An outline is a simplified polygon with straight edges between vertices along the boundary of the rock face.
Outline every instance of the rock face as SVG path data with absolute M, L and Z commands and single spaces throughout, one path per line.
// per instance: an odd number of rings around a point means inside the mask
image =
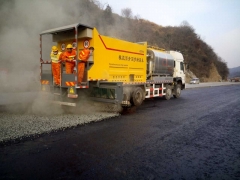
M 222 79 L 217 70 L 214 64 L 211 64 L 210 72 L 209 77 L 204 77 L 200 79 L 204 82 L 217 82 L 222 81 Z
M 193 77 L 194 79 L 196 76 L 192 71 L 188 70 L 186 72 L 186 83 L 189 83 Z
M 191 79 L 196 77 L 200 79 L 200 82 L 217 82 L 222 81 L 222 79 L 217 70 L 214 64 L 211 64 L 210 66 L 210 70 L 209 77 L 197 77 L 194 73 L 189 70 L 186 71 L 186 83 L 189 83 Z

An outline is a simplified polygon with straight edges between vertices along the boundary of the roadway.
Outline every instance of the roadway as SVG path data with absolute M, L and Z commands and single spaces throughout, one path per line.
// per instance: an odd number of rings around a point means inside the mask
M 14 92 L 0 92 L 0 106 L 2 105 L 6 105 L 18 103 L 30 103 L 36 100 L 39 94 L 35 91 L 30 91 L 28 92 L 18 92 L 20 93 Z M 240 82 L 211 82 L 209 83 L 191 84 L 186 84 L 186 89 L 190 88 L 203 87 L 211 87 L 216 86 L 231 85 L 240 84 Z
M 61 131 L 41 135 L 29 139 L 21 140 L 11 144 L 0 144 L 0 179 L 45 179 L 184 179 L 188 180 L 197 179 L 240 179 L 240 120 L 239 116 L 240 108 L 240 85 L 235 83 L 230 86 L 220 86 L 208 88 L 193 88 L 182 92 L 181 98 L 177 99 L 172 98 L 168 101 L 162 99 L 148 100 L 138 109 L 136 113 L 120 116 L 96 123 L 91 123 L 83 126 L 79 126 Z M 203 83 L 195 86 L 200 87 Z
M 233 85 L 240 84 L 240 82 L 205 82 L 207 83 L 192 84 L 186 84 L 186 88 L 188 89 L 189 88 L 204 87 L 211 87 L 220 86 Z

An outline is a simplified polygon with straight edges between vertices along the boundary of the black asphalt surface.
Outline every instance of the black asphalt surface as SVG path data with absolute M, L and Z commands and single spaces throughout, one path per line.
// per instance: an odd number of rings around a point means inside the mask
M 185 179 L 189 180 L 198 179 L 234 179 L 240 179 L 240 85 L 225 86 L 190 89 L 183 91 L 180 99 L 172 99 L 168 101 L 160 99 L 146 101 L 136 112 L 107 120 L 45 135 L 39 137 L 10 144 L 1 144 L 0 149 L 0 179 L 138 179 L 147 179 L 151 180 L 156 179 Z

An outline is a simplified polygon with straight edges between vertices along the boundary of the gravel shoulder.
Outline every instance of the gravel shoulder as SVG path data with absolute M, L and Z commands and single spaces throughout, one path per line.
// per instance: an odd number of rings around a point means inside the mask
M 20 140 L 28 137 L 41 135 L 42 134 L 50 133 L 56 131 L 63 131 L 68 128 L 74 127 L 92 122 L 95 122 L 118 116 L 120 114 L 114 113 L 106 113 L 101 112 L 97 113 L 76 115 L 72 114 L 66 114 L 46 116 L 42 115 L 26 114 L 15 114 L 3 112 L 0 112 L 0 144 L 9 141 Z
M 57 131 L 63 131 L 68 128 L 72 128 L 77 126 L 94 122 L 100 121 L 114 117 L 119 116 L 119 113 L 115 113 L 103 112 L 92 102 L 83 99 L 82 103 L 78 108 L 74 108 L 63 106 L 55 105 L 49 102 L 46 98 L 52 98 L 36 92 L 26 92 L 24 93 L 8 93 L 4 95 L 5 99 L 1 99 L 1 102 L 7 102 L 4 106 L 0 106 L 0 144 L 10 143 L 15 141 L 19 141 L 43 134 L 46 134 Z M 8 102 L 7 97 L 10 97 Z

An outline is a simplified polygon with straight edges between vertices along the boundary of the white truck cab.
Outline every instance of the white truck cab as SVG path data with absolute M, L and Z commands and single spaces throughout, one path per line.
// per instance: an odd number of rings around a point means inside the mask
M 169 51 L 169 52 L 174 58 L 174 72 L 173 77 L 177 78 L 177 77 L 182 79 L 182 84 L 185 84 L 185 75 L 184 60 L 183 55 L 181 53 L 174 51 Z

